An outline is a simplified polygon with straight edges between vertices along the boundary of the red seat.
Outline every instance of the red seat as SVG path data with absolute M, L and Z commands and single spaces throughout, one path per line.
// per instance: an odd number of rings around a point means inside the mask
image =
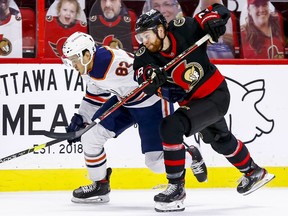
M 25 57 L 25 54 L 30 55 L 34 55 L 35 51 L 36 35 L 36 19 L 34 10 L 30 8 L 20 8 L 20 10 L 22 18 L 22 28 L 23 48 L 23 54 Z

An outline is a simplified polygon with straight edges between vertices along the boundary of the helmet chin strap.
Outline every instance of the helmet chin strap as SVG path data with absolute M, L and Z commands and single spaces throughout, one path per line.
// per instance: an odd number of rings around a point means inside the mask
M 92 61 L 93 56 L 91 55 L 90 54 L 90 59 L 85 65 L 83 62 L 83 55 L 82 58 L 80 60 L 81 63 L 84 67 L 84 71 L 83 75 L 87 75 L 87 68 L 88 64 Z

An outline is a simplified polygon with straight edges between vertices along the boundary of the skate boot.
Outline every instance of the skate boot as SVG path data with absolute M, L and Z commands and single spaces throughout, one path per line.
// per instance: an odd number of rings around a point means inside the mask
M 180 211 L 184 211 L 185 207 L 184 204 L 184 200 L 186 196 L 186 193 L 184 187 L 184 181 L 181 181 L 177 183 L 169 183 L 165 191 L 162 192 L 154 196 L 155 206 L 155 211 L 160 212 L 169 212 Z
M 77 189 L 76 188 L 73 192 L 73 196 L 71 201 L 77 203 L 105 203 L 110 201 L 109 196 L 110 190 L 110 176 L 112 172 L 112 168 L 107 168 L 107 173 L 105 179 L 98 181 L 86 186 L 82 186 Z
M 252 172 L 246 173 L 238 180 L 239 184 L 237 187 L 237 190 L 240 194 L 247 195 L 253 192 L 266 184 L 276 177 L 274 176 L 276 175 L 270 174 L 268 173 L 266 169 L 260 167 L 252 161 L 251 168 L 253 168 Z
M 194 175 L 198 181 L 199 182 L 206 182 L 207 180 L 207 168 L 205 163 L 200 152 L 197 147 L 196 147 L 192 145 L 187 148 L 188 153 L 192 156 L 192 160 L 191 169 Z

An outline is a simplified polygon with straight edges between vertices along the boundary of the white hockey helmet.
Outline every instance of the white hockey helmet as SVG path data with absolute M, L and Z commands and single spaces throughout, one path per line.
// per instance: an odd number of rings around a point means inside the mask
M 67 38 L 62 48 L 63 56 L 62 55 L 62 60 L 65 65 L 69 67 L 73 67 L 72 63 L 68 58 L 74 55 L 77 55 L 82 65 L 86 66 L 90 63 L 93 58 L 93 56 L 96 51 L 95 43 L 93 37 L 88 34 L 81 32 L 75 32 Z M 83 51 L 87 49 L 90 53 L 91 57 L 88 63 L 84 64 L 83 63 Z

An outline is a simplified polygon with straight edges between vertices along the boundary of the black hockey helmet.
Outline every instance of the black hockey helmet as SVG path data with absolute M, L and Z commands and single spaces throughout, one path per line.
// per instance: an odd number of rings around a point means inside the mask
M 155 29 L 158 25 L 162 24 L 166 30 L 167 26 L 167 22 L 166 19 L 159 11 L 155 9 L 151 9 L 151 10 L 141 15 L 140 16 L 137 21 L 136 24 L 135 30 L 137 34 L 145 31 L 151 29 Z

